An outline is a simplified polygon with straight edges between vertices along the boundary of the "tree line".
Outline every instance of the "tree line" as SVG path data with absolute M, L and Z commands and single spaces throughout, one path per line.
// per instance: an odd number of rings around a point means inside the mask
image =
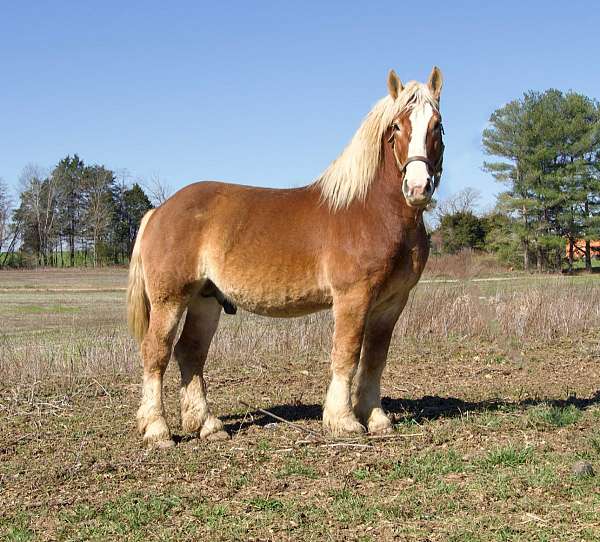
M 482 135 L 483 150 L 490 158 L 482 167 L 507 188 L 499 195 L 495 208 L 483 216 L 475 211 L 478 194 L 475 189 L 468 189 L 438 204 L 434 212 L 438 223 L 432 235 L 434 249 L 443 252 L 456 252 L 465 248 L 488 251 L 513 266 L 541 271 L 562 269 L 565 259 L 570 270 L 581 251 L 587 269 L 591 270 L 594 253 L 591 242 L 600 240 L 600 105 L 597 100 L 577 93 L 552 89 L 542 92 L 528 92 L 493 112 Z M 0 178 L 0 266 L 61 266 L 127 264 L 142 216 L 148 209 L 163 202 L 168 195 L 168 187 L 156 176 L 143 188 L 139 182 L 129 183 L 126 175 L 96 164 L 87 165 L 76 155 L 65 157 L 46 175 L 36 166 L 27 166 L 20 178 L 21 190 L 14 209 L 7 185 Z
M 153 205 L 151 198 L 160 200 L 165 198 L 163 187 L 158 181 L 154 184 L 159 190 L 148 195 L 139 182 L 129 183 L 126 174 L 119 174 L 99 164 L 86 165 L 78 155 L 64 157 L 47 175 L 39 167 L 30 165 L 25 168 L 20 179 L 21 190 L 16 206 L 13 208 L 7 185 L 0 180 L 0 266 L 42 266 L 71 267 L 79 265 L 96 265 L 127 264 L 133 245 L 141 218 Z
M 588 270 L 592 268 L 592 241 L 600 239 L 600 106 L 598 101 L 581 94 L 552 89 L 542 92 L 528 92 L 493 112 L 482 136 L 483 151 L 493 159 L 484 163 L 482 168 L 507 187 L 499 196 L 496 207 L 484 216 L 477 216 L 472 205 L 444 206 L 437 211 L 438 223 L 437 234 L 442 239 L 441 251 L 453 252 L 468 247 L 496 253 L 504 260 L 528 270 L 535 267 L 538 271 L 562 269 L 564 259 L 571 271 L 580 250 Z

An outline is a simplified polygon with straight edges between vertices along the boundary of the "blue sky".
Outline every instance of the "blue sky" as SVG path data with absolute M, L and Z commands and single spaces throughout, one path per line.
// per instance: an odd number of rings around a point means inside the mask
M 595 2 L 552 3 L 548 2 L 396 2 L 60 2 L 1 2 L 0 16 L 0 176 L 16 188 L 21 169 L 31 162 L 50 168 L 64 155 L 77 153 L 88 163 L 100 163 L 114 169 L 128 169 L 134 179 L 159 175 L 175 189 L 204 178 L 276 187 L 297 186 L 310 182 L 339 154 L 375 101 L 385 94 L 387 70 L 394 67 L 402 80 L 426 79 L 434 63 L 442 68 L 445 79 L 442 106 L 446 135 L 445 171 L 440 192 L 442 198 L 469 185 L 482 191 L 482 207 L 490 206 L 501 187 L 482 171 L 481 132 L 493 110 L 529 89 L 561 88 L 600 98 L 599 48 L 600 10 Z

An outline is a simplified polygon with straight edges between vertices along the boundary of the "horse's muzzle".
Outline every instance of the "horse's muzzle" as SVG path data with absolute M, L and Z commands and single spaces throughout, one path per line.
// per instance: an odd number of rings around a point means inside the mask
M 409 182 L 405 179 L 403 183 L 403 191 L 407 204 L 412 207 L 419 208 L 424 208 L 430 203 L 433 195 L 433 180 L 429 177 L 426 182 L 417 185 L 409 186 Z

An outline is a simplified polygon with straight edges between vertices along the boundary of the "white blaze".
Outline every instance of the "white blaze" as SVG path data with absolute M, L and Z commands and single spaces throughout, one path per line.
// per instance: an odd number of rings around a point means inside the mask
M 426 103 L 422 106 L 418 106 L 413 109 L 409 117 L 411 124 L 411 136 L 409 141 L 407 158 L 418 156 L 423 156 L 427 157 L 426 139 L 429 123 L 433 114 L 433 110 L 430 104 Z M 408 164 L 406 170 L 406 182 L 409 189 L 420 187 L 424 187 L 429 177 L 429 173 L 426 164 L 421 161 L 416 161 Z

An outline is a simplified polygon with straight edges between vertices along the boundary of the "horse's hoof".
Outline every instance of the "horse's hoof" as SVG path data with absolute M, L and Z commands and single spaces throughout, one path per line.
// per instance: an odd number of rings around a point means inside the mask
M 175 444 L 171 437 L 169 429 L 164 418 L 158 418 L 145 426 L 143 441 L 148 448 L 161 448 L 161 449 L 173 447 Z
M 364 434 L 366 430 L 364 426 L 355 418 L 349 416 L 341 418 L 332 418 L 324 420 L 324 425 L 326 429 L 332 436 L 336 437 L 355 436 Z
M 155 441 L 149 444 L 150 449 L 156 449 L 163 450 L 175 447 L 175 442 L 171 439 L 167 439 L 169 440 L 161 440 Z
M 204 440 L 211 441 L 219 441 L 228 440 L 231 438 L 229 434 L 225 431 L 221 430 L 216 432 L 210 433 L 209 434 L 202 437 Z
M 200 430 L 206 417 L 203 413 L 196 411 L 189 410 L 188 412 L 182 413 L 181 424 L 183 432 L 187 434 L 194 434 Z
M 368 423 L 368 430 L 371 435 L 382 435 L 389 434 L 393 432 L 393 427 L 391 422 L 387 415 L 381 411 L 376 414 L 372 414 L 370 419 Z
M 369 434 L 374 436 L 378 436 L 392 434 L 393 432 L 393 428 L 390 424 L 389 426 L 384 426 L 371 428 L 371 426 L 369 426 Z
M 212 414 L 207 417 L 204 423 L 199 435 L 201 439 L 210 440 L 224 440 L 230 436 L 224 431 L 223 427 L 223 423 L 217 418 Z

